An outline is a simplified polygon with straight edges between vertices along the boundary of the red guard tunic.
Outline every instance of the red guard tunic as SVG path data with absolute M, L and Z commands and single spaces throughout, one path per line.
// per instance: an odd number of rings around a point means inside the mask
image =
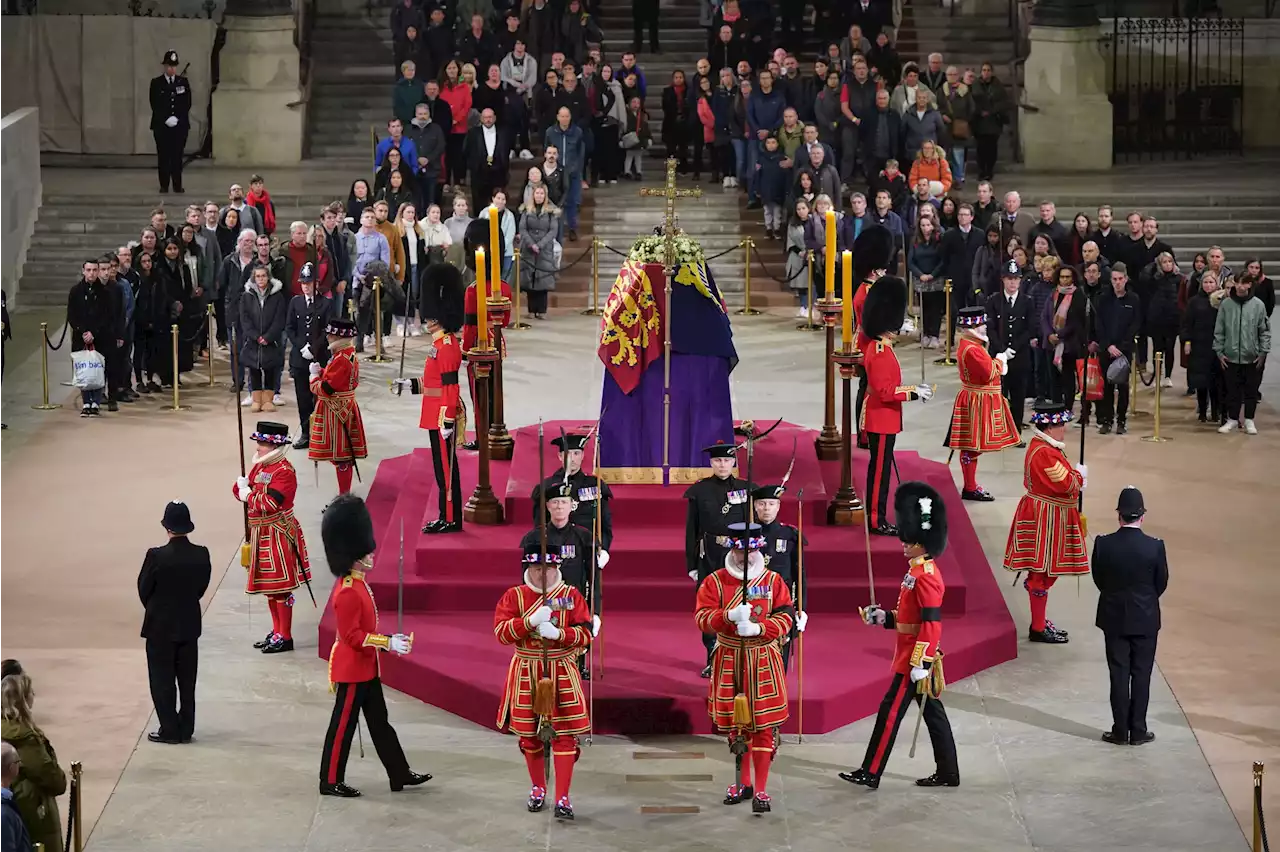
M 794 623 L 794 606 L 788 585 L 777 573 L 767 569 L 746 584 L 727 568 L 720 568 L 700 585 L 696 600 L 695 622 L 702 632 L 716 634 L 708 699 L 708 709 L 713 725 L 722 732 L 733 729 L 733 710 L 741 671 L 738 654 L 745 649 L 745 689 L 752 712 L 751 732 L 765 731 L 783 724 L 789 717 L 787 687 L 779 640 L 789 635 Z M 726 611 L 745 602 L 752 606 L 752 620 L 762 625 L 764 631 L 755 637 L 739 637 L 734 623 L 728 620 Z
M 902 384 L 901 368 L 891 343 L 879 340 L 869 343 L 863 354 L 863 365 L 867 378 L 867 391 L 859 430 L 883 434 L 896 434 L 902 432 L 902 403 L 914 399 L 914 386 Z
M 377 651 L 389 649 L 389 637 L 378 632 L 378 613 L 372 592 L 362 571 L 354 570 L 334 586 L 331 598 L 337 624 L 328 666 L 330 683 L 360 683 L 372 680 L 380 675 L 380 663 Z
M 862 331 L 862 313 L 870 289 L 874 282 L 864 279 L 859 285 L 854 295 L 852 308 L 856 330 L 855 341 L 855 350 L 864 351 L 868 348 L 871 341 Z
M 462 348 L 464 352 L 475 348 L 478 338 L 478 316 L 477 301 L 478 291 L 476 286 L 473 282 L 466 290 L 464 296 L 464 323 L 462 327 Z M 501 295 L 508 299 L 512 298 L 511 286 L 504 280 L 501 284 Z M 511 320 L 511 312 L 507 312 L 502 328 L 509 327 Z M 504 338 L 504 345 L 503 358 L 506 354 Z
M 431 343 L 428 347 L 422 378 L 418 387 L 413 391 L 423 395 L 420 429 L 439 430 L 446 427 L 452 427 L 457 416 L 459 400 L 459 371 L 462 361 L 462 350 L 456 335 L 441 330 L 433 334 Z
M 560 582 L 546 596 L 524 584 L 510 588 L 504 593 L 495 610 L 494 632 L 501 644 L 515 646 L 497 719 L 497 728 L 507 727 L 521 737 L 536 737 L 539 721 L 533 710 L 535 684 L 543 675 L 551 678 L 556 699 L 551 721 L 557 738 L 586 733 L 590 727 L 587 702 L 576 660 L 590 644 L 592 618 L 584 598 L 578 590 Z M 542 664 L 543 641 L 527 619 L 545 602 L 552 610 L 552 623 L 562 630 L 562 637 L 555 642 L 547 641 L 550 672 L 545 671 Z
M 1024 463 L 1024 486 L 1026 491 L 1016 508 L 1005 551 L 1004 566 L 1007 570 L 1046 573 L 1050 576 L 1086 574 L 1089 568 L 1078 504 L 1084 477 L 1071 465 L 1061 445 L 1036 430 L 1028 448 Z
M 945 591 L 945 584 L 935 562 L 925 555 L 911 559 L 909 569 L 901 584 L 897 605 L 885 626 L 897 632 L 892 668 L 895 674 L 909 674 L 912 668 L 930 665 L 939 652 L 941 633 L 941 608 Z
M 954 404 L 947 445 L 955 450 L 979 453 L 995 452 L 1017 444 L 1020 439 L 1007 401 L 1001 394 L 1001 375 L 998 362 L 990 356 L 985 347 L 977 341 L 967 338 L 960 340 L 956 353 L 962 386 L 958 393 Z
M 286 458 L 279 457 L 265 464 L 255 463 L 248 474 L 251 491 L 247 502 L 250 527 L 250 561 L 246 585 L 246 594 L 289 594 L 310 577 L 308 553 L 302 531 L 293 513 L 297 482 L 295 469 Z
M 361 415 L 355 396 L 359 381 L 359 368 L 353 343 L 336 350 L 321 374 L 311 377 L 310 387 L 315 397 L 315 408 L 311 422 L 308 458 L 313 461 L 327 461 L 341 464 L 364 458 L 368 455 L 366 438 Z

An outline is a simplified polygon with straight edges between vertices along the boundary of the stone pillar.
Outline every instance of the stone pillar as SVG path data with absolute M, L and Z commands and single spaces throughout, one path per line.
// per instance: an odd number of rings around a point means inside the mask
M 1029 37 L 1031 48 L 1025 67 L 1024 103 L 1030 108 L 1019 107 L 1019 129 L 1024 163 L 1030 170 L 1083 171 L 1106 169 L 1112 165 L 1113 110 L 1107 95 L 1106 65 L 1099 48 L 1100 30 L 1096 7 L 1091 0 L 1042 0 L 1036 5 Z
M 220 81 L 213 95 L 213 153 L 216 164 L 252 167 L 274 165 L 296 165 L 301 158 L 305 110 L 299 106 L 288 106 L 301 100 L 299 51 L 294 45 L 294 23 L 289 0 L 228 0 L 224 22 L 226 41 L 220 55 Z

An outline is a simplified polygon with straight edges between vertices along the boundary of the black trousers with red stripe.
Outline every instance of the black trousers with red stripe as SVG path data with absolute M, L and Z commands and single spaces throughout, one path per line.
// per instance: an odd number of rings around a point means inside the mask
M 461 483 L 456 466 L 456 448 L 457 436 L 456 432 L 446 439 L 439 430 L 428 430 L 438 494 L 439 518 L 448 522 L 461 521 L 462 511 Z M 447 498 L 451 496 L 451 503 Z
M 893 469 L 894 449 L 897 434 L 883 434 L 870 431 L 866 433 L 869 441 L 870 457 L 867 472 L 867 486 L 863 501 L 868 523 L 872 528 L 891 521 L 887 516 L 891 474 Z
M 406 780 L 411 771 L 395 730 L 389 723 L 386 703 L 380 678 L 364 682 L 336 684 L 335 704 L 325 741 L 319 776 L 321 783 L 334 784 L 343 782 L 352 739 L 362 711 L 375 749 L 391 781 Z
M 900 726 L 913 697 L 918 705 L 922 699 L 908 674 L 895 673 L 881 704 L 862 766 L 865 771 L 878 778 L 882 775 L 895 741 Z M 948 778 L 959 778 L 957 755 L 953 736 L 944 707 L 940 699 L 930 698 L 924 705 L 924 721 L 929 733 L 938 774 Z

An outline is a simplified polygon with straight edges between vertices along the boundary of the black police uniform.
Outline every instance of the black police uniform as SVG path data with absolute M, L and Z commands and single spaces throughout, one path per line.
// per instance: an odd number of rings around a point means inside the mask
M 149 98 L 152 116 L 150 125 L 156 145 L 158 174 L 161 193 L 168 192 L 171 183 L 175 192 L 183 193 L 182 172 L 183 153 L 190 127 L 189 116 L 192 102 L 190 84 L 185 76 L 161 74 L 150 81 Z M 168 51 L 162 61 L 166 67 L 177 67 L 179 55 L 174 51 Z M 171 116 L 178 121 L 173 127 L 167 126 L 166 122 Z

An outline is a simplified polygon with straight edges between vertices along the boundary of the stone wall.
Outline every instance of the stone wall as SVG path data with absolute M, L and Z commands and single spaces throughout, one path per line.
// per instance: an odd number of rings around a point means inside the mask
M 18 287 L 42 198 L 40 167 L 40 127 L 38 110 L 29 106 L 6 115 L 0 123 L 0 175 L 4 188 L 0 217 L 0 276 L 11 307 L 18 303 Z

